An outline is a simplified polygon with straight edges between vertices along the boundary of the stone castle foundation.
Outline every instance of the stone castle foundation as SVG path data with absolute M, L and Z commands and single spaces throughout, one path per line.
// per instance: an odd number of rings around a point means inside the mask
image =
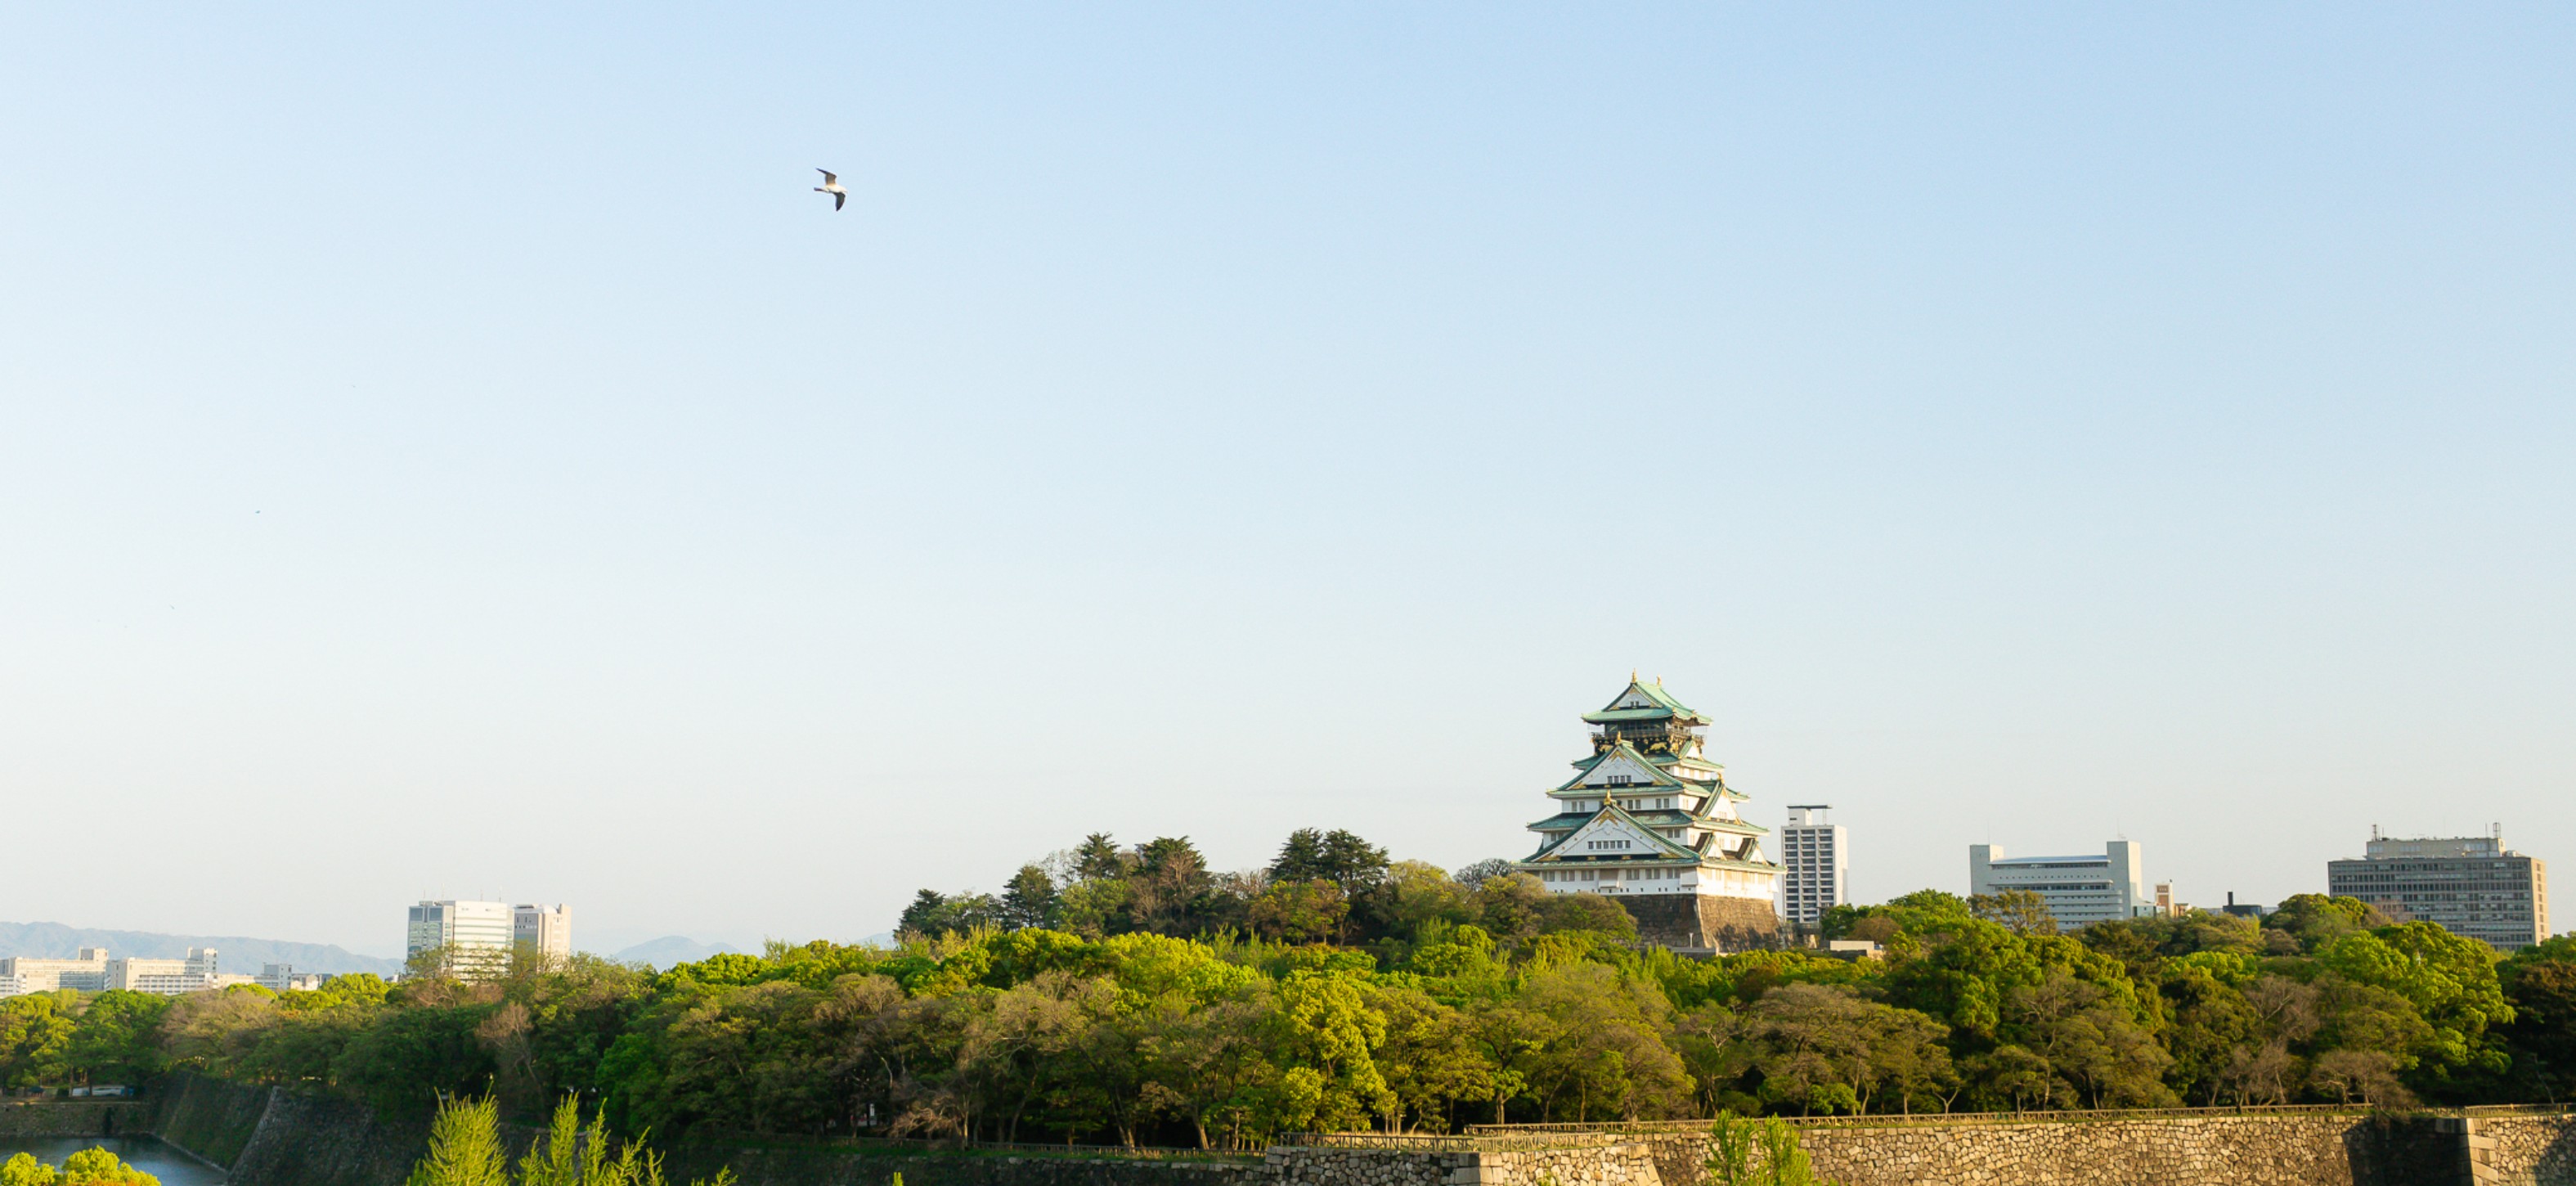
M 1765 900 L 1690 894 L 1643 894 L 1635 895 L 1611 895 L 1637 922 L 1640 942 L 1677 949 L 1730 952 L 1777 947 L 1782 924 L 1772 904 Z

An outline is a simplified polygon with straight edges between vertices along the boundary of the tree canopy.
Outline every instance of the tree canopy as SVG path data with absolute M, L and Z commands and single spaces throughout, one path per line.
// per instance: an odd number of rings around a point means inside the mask
M 181 1066 L 234 1079 L 336 1090 L 391 1112 L 428 1113 L 440 1098 L 487 1097 L 497 1115 L 535 1123 L 567 1092 L 595 1101 L 613 1131 L 740 1136 L 861 1134 L 1252 1147 L 1294 1130 L 1359 1127 L 1448 1132 L 1474 1122 L 2286 1103 L 2514 1102 L 2564 1098 L 2576 1076 L 2576 940 L 2554 940 L 2498 963 L 2485 946 L 2420 922 L 2393 924 L 2350 899 L 2298 899 L 2264 922 L 2213 914 L 2136 919 L 2061 933 L 2021 905 L 1926 891 L 1827 914 L 1824 932 L 1873 938 L 1884 954 L 1855 960 L 1790 949 L 1695 960 L 1637 944 L 1634 923 L 1613 898 L 1552 892 L 1533 877 L 1487 864 L 1468 879 L 1386 854 L 1346 833 L 1305 830 L 1263 871 L 1218 873 L 1184 836 L 1123 848 L 1104 833 L 1015 872 L 1001 896 L 923 890 L 894 946 L 782 943 L 655 972 L 582 956 L 466 983 L 431 968 L 398 984 L 345 976 L 312 993 L 237 988 L 170 999 L 127 993 L 42 993 L 0 1001 L 0 1081 L 17 1086 L 126 1079 Z

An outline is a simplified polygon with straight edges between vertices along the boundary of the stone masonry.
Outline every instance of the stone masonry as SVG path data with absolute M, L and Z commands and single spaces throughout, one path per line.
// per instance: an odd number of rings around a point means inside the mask
M 1558 1148 L 1535 1142 L 1472 1142 L 1494 1147 L 1435 1149 L 1315 1147 L 1294 1146 L 1273 1148 L 1264 1159 L 1276 1186 L 1662 1186 L 1651 1149 L 1645 1143 L 1571 1139 Z
M 2576 1115 L 2504 1115 L 2479 1117 L 2474 1122 L 2481 1135 L 2491 1141 L 2493 1182 L 2506 1186 L 2558 1186 L 2576 1182 Z
M 1974 1116 L 1860 1119 L 1800 1124 L 1801 1141 L 1820 1177 L 1849 1186 L 2434 1186 L 2576 1186 L 2576 1115 L 2396 1116 L 2355 1112 L 2342 1114 L 2194 1115 L 2148 1113 L 2023 1121 Z M 1709 1141 L 1700 1125 L 1644 1125 L 1623 1134 L 1648 1146 L 1663 1186 L 1697 1186 Z
M 1799 1133 L 1820 1177 L 1855 1186 L 2576 1186 L 2576 1112 L 2488 1110 L 2466 1115 L 2393 1115 L 2362 1112 L 2073 1114 L 2063 1117 L 1873 1117 L 1801 1122 Z M 1574 1131 L 1491 1130 L 1474 1137 L 1434 1138 L 1349 1134 L 1272 1148 L 1262 1161 L 904 1154 L 831 1147 L 761 1150 L 685 1142 L 673 1150 L 674 1165 L 702 1175 L 728 1163 L 758 1186 L 884 1186 L 897 1171 L 919 1186 L 1699 1186 L 1709 1137 L 1702 1123 L 1661 1123 Z M 151 1128 L 167 1142 L 231 1171 L 235 1186 L 399 1186 L 424 1145 L 424 1125 L 388 1125 L 354 1102 L 179 1076 L 155 1094 Z M 137 1132 L 147 1113 L 136 1104 L 54 1105 L 0 1108 L 0 1129 Z
M 1768 901 L 1689 894 L 1663 895 L 1620 895 L 1612 897 L 1638 922 L 1640 943 L 1669 947 L 1677 950 L 1734 952 L 1778 946 L 1780 925 L 1776 911 Z

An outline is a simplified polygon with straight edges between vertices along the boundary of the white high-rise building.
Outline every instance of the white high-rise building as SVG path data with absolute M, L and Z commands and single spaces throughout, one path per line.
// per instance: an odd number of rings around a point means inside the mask
M 1814 927 L 1829 907 L 1850 902 L 1848 883 L 1848 845 L 1845 827 L 1828 822 L 1829 805 L 1793 805 L 1788 808 L 1787 822 L 1780 834 L 1781 895 L 1780 908 L 1783 921 L 1806 927 Z
M 513 941 L 517 947 L 532 951 L 550 962 L 568 959 L 571 953 L 569 906 L 560 904 L 550 907 L 539 904 L 521 904 L 513 907 Z
M 2097 922 L 2136 917 L 2154 911 L 2142 888 L 2142 850 L 2134 841 L 2107 842 L 2105 854 L 2007 858 L 2000 847 L 1989 845 L 1970 846 L 1971 894 L 1992 895 L 2014 890 L 2036 892 L 2046 903 L 2052 917 L 2062 927 L 2071 929 Z
M 450 971 L 467 979 L 498 974 L 506 966 L 515 941 L 514 911 L 509 903 L 496 901 L 424 900 L 409 909 L 406 960 L 415 959 L 425 953 L 446 949 L 453 962 Z

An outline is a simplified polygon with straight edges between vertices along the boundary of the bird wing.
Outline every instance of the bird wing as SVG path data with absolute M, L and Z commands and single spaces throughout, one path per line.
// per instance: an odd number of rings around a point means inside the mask
M 846 197 L 846 193 L 834 192 L 835 206 L 835 210 L 839 211 L 842 207 Z
M 821 173 L 824 177 L 827 185 L 837 184 L 837 175 L 830 171 L 817 168 L 817 171 Z

